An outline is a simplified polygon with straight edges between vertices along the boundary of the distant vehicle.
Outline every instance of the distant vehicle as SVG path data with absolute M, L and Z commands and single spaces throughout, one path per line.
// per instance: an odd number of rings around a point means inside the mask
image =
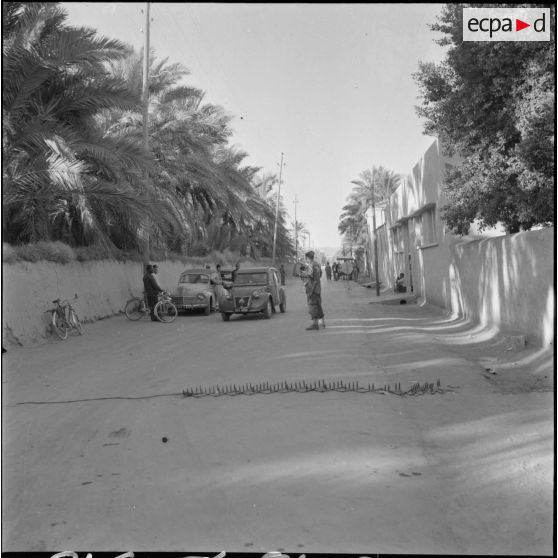
M 340 265 L 338 273 L 339 277 L 345 279 L 352 279 L 353 271 L 356 265 L 356 259 L 351 257 L 338 257 L 337 261 Z
M 179 279 L 177 288 L 172 292 L 172 301 L 179 311 L 183 311 L 195 309 L 203 309 L 205 315 L 210 315 L 211 312 L 215 311 L 217 298 L 215 292 L 214 272 L 208 269 L 198 268 L 186 270 L 182 272 Z
M 219 308 L 224 321 L 230 320 L 231 315 L 236 314 L 263 313 L 264 317 L 269 319 L 278 307 L 283 314 L 286 310 L 286 295 L 285 288 L 281 286 L 278 270 L 272 267 L 254 267 L 252 268 L 240 268 L 236 273 L 235 281 L 229 288 L 224 290 L 219 302 Z

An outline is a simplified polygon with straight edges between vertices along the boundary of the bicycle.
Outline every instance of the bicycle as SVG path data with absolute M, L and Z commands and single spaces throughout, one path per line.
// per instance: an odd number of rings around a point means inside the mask
M 56 308 L 46 311 L 51 313 L 51 324 L 52 328 L 56 334 L 61 340 L 65 340 L 68 335 L 68 331 L 73 328 L 76 329 L 79 335 L 83 335 L 83 328 L 79 317 L 76 311 L 70 302 L 59 298 L 53 301 L 53 304 L 56 304 Z M 74 298 L 78 298 L 77 293 Z
M 170 323 L 174 321 L 178 315 L 178 311 L 171 298 L 169 292 L 163 291 L 158 297 L 158 301 L 155 306 L 153 312 L 158 320 L 165 323 Z M 150 308 L 147 302 L 145 293 L 143 297 L 134 297 L 127 302 L 125 308 L 125 314 L 128 319 L 132 321 L 136 321 L 144 317 L 150 316 Z
M 158 296 L 159 300 L 154 309 L 154 313 L 157 318 L 162 322 L 166 323 L 170 323 L 174 321 L 178 314 L 177 308 L 173 302 L 170 293 L 164 291 Z
M 132 321 L 136 321 L 142 318 L 150 315 L 150 309 L 144 293 L 144 297 L 134 297 L 127 302 L 125 306 L 125 314 L 128 319 Z

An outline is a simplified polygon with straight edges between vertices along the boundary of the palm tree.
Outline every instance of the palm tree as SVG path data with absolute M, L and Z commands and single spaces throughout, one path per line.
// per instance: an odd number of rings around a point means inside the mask
M 381 205 L 387 202 L 392 193 L 396 190 L 401 181 L 401 176 L 381 166 L 365 170 L 359 175 L 359 179 L 350 182 L 356 186 L 353 190 L 356 198 L 362 201 L 364 212 L 373 205 Z
M 375 214 L 375 207 L 386 204 L 389 198 L 399 185 L 401 181 L 401 176 L 381 166 L 365 170 L 360 174 L 358 179 L 351 181 L 355 186 L 347 198 L 347 203 L 343 208 L 338 227 L 339 231 L 356 250 L 363 250 L 363 254 L 368 254 L 370 239 L 368 235 L 368 224 L 366 218 L 367 211 L 371 208 Z M 366 260 L 366 267 L 370 270 L 370 263 Z M 375 239 L 375 231 L 372 232 Z
M 179 224 L 172 227 L 168 235 L 160 231 L 152 231 L 152 236 L 162 244 L 180 250 L 189 246 L 202 253 L 229 248 L 244 252 L 257 234 L 263 235 L 261 222 L 269 221 L 269 209 L 265 195 L 259 195 L 270 182 L 270 177 L 258 178 L 259 168 L 242 164 L 247 154 L 228 145 L 230 118 L 221 107 L 203 103 L 204 94 L 201 90 L 180 84 L 180 80 L 189 73 L 181 64 L 168 64 L 166 59 L 158 62 L 152 52 L 150 56 L 149 142 L 155 159 L 155 167 L 151 177 L 151 194 L 155 199 L 164 200 Z M 134 53 L 124 61 L 113 64 L 112 72 L 128 81 L 130 88 L 141 91 L 142 55 Z M 141 114 L 122 114 L 114 114 L 113 129 L 122 129 L 139 135 L 141 131 Z
M 247 154 L 229 146 L 231 117 L 219 106 L 203 103 L 203 91 L 181 84 L 188 71 L 183 65 L 157 59 L 150 53 L 149 76 L 149 154 L 142 148 L 141 86 L 142 80 L 142 55 L 118 41 L 98 37 L 92 29 L 66 27 L 64 10 L 52 3 L 3 3 L 3 132 L 4 233 L 7 241 L 63 240 L 76 246 L 100 243 L 112 249 L 139 250 L 146 215 L 151 223 L 150 238 L 157 248 L 180 250 L 197 243 L 205 250 L 226 246 L 245 250 L 255 237 L 265 252 L 271 244 L 270 228 L 274 221 L 274 206 L 264 192 L 274 181 L 258 175 L 260 169 L 243 163 Z M 286 254 L 290 249 L 290 240 L 284 224 L 286 212 L 281 208 L 277 243 Z
M 157 214 L 159 209 L 137 194 L 136 184 L 150 161 L 138 142 L 124 135 L 107 137 L 98 126 L 104 112 L 111 109 L 134 110 L 139 104 L 139 97 L 129 90 L 122 80 L 108 74 L 105 63 L 126 57 L 130 49 L 121 42 L 96 36 L 94 29 L 65 27 L 66 12 L 55 4 L 11 2 L 3 4 L 3 74 L 4 94 L 2 100 L 3 126 L 4 231 L 6 240 L 14 243 L 50 239 L 64 240 L 72 244 L 100 243 L 112 247 L 121 234 L 134 240 L 142 216 L 147 210 Z
M 303 245 L 302 244 L 301 240 L 305 237 L 309 236 L 309 232 L 304 222 L 298 221 L 291 223 L 292 231 L 292 235 L 295 240 L 297 248 L 298 253 L 298 247 Z M 295 254 L 298 260 L 298 254 L 299 253 Z

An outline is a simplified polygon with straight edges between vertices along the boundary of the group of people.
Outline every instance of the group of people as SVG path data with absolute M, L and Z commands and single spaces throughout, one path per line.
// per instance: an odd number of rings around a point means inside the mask
M 305 269 L 301 270 L 299 276 L 304 280 L 305 292 L 307 297 L 308 309 L 313 323 L 305 329 L 310 330 L 319 330 L 319 321 L 325 329 L 325 318 L 322 306 L 321 291 L 321 282 L 322 270 L 320 265 L 314 261 L 315 253 L 309 250 L 305 255 L 308 264 Z M 163 291 L 157 279 L 158 269 L 157 264 L 147 264 L 143 279 L 144 291 L 150 311 L 150 316 L 152 321 L 158 321 L 154 313 L 154 309 L 158 299 L 158 295 Z M 215 276 L 211 279 L 218 288 L 223 288 L 223 284 L 221 274 L 221 266 L 217 263 Z M 281 284 L 285 285 L 286 272 L 282 263 L 279 270 L 280 272 Z M 234 283 L 235 277 L 240 266 L 238 262 L 232 272 L 232 282 Z M 331 268 L 328 263 L 326 267 L 326 274 L 329 280 L 331 277 Z
M 355 261 L 354 263 L 347 261 L 342 264 L 339 262 L 334 262 L 331 266 L 328 260 L 325 267 L 326 277 L 329 282 L 333 278 L 336 282 L 342 276 L 355 281 L 358 279 L 359 269 L 358 265 Z
M 304 281 L 305 292 L 307 297 L 308 311 L 313 322 L 306 330 L 320 330 L 320 321 L 325 329 L 325 318 L 322 306 L 321 285 L 322 268 L 315 260 L 315 254 L 312 250 L 305 254 L 307 265 L 298 272 L 299 277 Z M 154 311 L 158 296 L 163 290 L 160 286 L 157 279 L 158 268 L 156 264 L 148 264 L 143 279 L 144 289 L 151 315 L 151 320 L 157 321 Z M 335 261 L 332 266 L 328 261 L 325 267 L 326 277 L 329 282 L 334 277 L 337 281 L 341 270 L 341 264 Z M 396 280 L 394 292 L 406 292 L 404 273 L 400 273 Z M 214 284 L 223 290 L 220 264 L 217 264 Z M 280 269 L 281 284 L 285 286 L 285 270 L 282 263 Z M 235 277 L 240 266 L 238 262 L 232 272 L 232 282 L 234 283 Z M 354 266 L 352 273 L 358 272 L 358 267 Z

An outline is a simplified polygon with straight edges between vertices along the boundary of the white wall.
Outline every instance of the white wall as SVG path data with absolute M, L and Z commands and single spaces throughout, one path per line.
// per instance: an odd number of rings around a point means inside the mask
M 411 257 L 414 293 L 427 302 L 444 308 L 457 316 L 462 316 L 474 322 L 506 332 L 524 335 L 531 344 L 546 345 L 554 341 L 553 323 L 555 302 L 554 283 L 554 227 L 506 236 L 501 230 L 483 231 L 484 238 L 459 237 L 447 232 L 439 210 L 445 203 L 442 187 L 446 164 L 457 162 L 443 157 L 438 140 L 434 141 L 414 167 L 412 173 L 391 197 L 388 228 L 398 222 L 409 229 L 409 241 L 405 247 L 405 258 Z M 436 204 L 436 242 L 424 247 L 417 247 L 416 225 L 415 218 L 429 204 Z M 394 259 L 393 250 L 384 249 L 381 257 Z M 397 265 L 392 261 L 382 261 L 383 268 L 392 269 Z
M 71 299 L 77 293 L 79 298 L 74 305 L 83 321 L 91 321 L 111 316 L 123 311 L 126 301 L 134 295 L 139 295 L 143 292 L 142 263 L 123 263 L 114 261 L 74 262 L 65 265 L 42 261 L 35 263 L 4 264 L 2 283 L 2 321 L 3 343 L 14 343 L 28 345 L 45 342 L 48 337 L 48 315 L 44 312 L 53 307 L 52 301 L 58 298 Z M 159 262 L 159 281 L 162 287 L 171 290 L 176 286 L 180 272 L 188 266 L 178 262 Z
M 555 270 L 554 251 L 555 229 L 551 227 L 542 230 L 525 232 L 494 238 L 456 243 L 452 246 L 447 289 L 450 294 L 451 310 L 485 326 L 495 326 L 502 331 L 525 335 L 527 341 L 533 344 L 546 346 L 554 342 L 554 313 L 555 307 L 554 274 Z

